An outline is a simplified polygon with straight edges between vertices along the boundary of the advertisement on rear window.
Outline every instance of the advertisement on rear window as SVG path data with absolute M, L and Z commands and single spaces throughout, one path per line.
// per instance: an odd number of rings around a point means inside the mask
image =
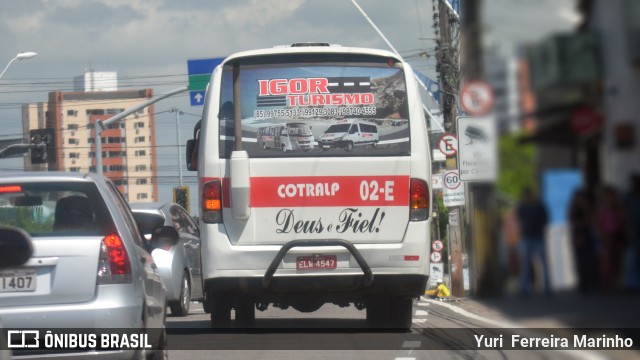
M 409 155 L 409 125 L 406 86 L 402 69 L 394 66 L 350 66 L 346 65 L 332 66 L 288 66 L 249 65 L 241 67 L 240 80 L 243 148 L 253 157 L 342 156 L 392 156 Z M 232 70 L 228 65 L 223 72 L 221 107 L 219 114 L 221 129 L 222 156 L 228 157 L 234 141 Z

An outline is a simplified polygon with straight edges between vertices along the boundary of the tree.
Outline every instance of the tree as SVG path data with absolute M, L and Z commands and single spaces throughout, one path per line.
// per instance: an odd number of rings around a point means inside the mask
M 536 153 L 534 144 L 522 143 L 520 134 L 508 134 L 500 137 L 499 144 L 499 154 L 500 164 L 499 177 L 497 183 L 498 191 L 514 200 L 518 199 L 522 191 L 525 187 L 529 187 L 533 189 L 537 189 L 535 158 Z

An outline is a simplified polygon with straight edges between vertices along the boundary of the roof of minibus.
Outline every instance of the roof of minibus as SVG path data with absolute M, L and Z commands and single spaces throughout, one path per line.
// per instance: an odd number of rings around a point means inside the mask
M 385 50 L 367 48 L 351 47 L 345 47 L 338 45 L 323 46 L 311 45 L 309 46 L 277 46 L 270 48 L 251 50 L 234 53 L 227 57 L 223 62 L 224 63 L 236 58 L 256 56 L 261 55 L 284 54 L 305 54 L 322 53 L 349 54 L 372 55 L 392 58 L 398 61 L 403 61 L 400 57 L 392 52 Z

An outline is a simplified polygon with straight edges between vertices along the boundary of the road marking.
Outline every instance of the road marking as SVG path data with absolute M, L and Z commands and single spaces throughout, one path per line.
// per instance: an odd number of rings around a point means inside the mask
M 426 323 L 427 321 L 427 319 L 413 319 L 412 322 L 413 323 L 419 324 L 420 323 Z
M 428 303 L 423 301 L 419 301 L 421 302 L 418 302 L 418 306 L 427 306 L 430 304 Z
M 428 314 L 428 312 L 424 310 L 416 310 L 415 315 L 422 316 L 427 316 Z
M 404 341 L 402 344 L 402 348 L 409 348 L 413 349 L 420 348 L 420 347 L 422 343 L 421 341 Z

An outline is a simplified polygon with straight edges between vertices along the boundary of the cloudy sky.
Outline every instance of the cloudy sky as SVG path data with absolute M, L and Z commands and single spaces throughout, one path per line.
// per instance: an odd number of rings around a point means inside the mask
M 0 120 L 4 126 L 0 139 L 21 137 L 20 104 L 45 101 L 50 90 L 72 90 L 72 78 L 88 70 L 117 71 L 121 88 L 154 88 L 156 95 L 187 84 L 187 59 L 225 56 L 236 51 L 307 41 L 321 41 L 351 46 L 388 48 L 350 0 L 26 0 L 18 1 L 0 0 L 2 9 L 0 13 L 0 63 L 3 68 L 19 51 L 36 51 L 38 56 L 29 60 L 14 62 L 0 81 Z M 578 19 L 575 13 L 575 0 L 484 0 L 483 21 L 486 41 L 506 51 L 519 43 L 538 40 L 552 32 L 571 30 Z M 420 52 L 433 50 L 432 5 L 436 0 L 356 0 L 399 52 L 417 68 L 433 78 L 437 77 L 433 57 L 426 59 L 415 56 Z M 171 187 L 178 184 L 175 127 L 175 115 L 164 111 L 174 106 L 183 110 L 181 132 L 183 145 L 202 109 L 191 107 L 186 94 L 156 104 L 156 119 L 161 201 L 171 199 Z M 0 160 L 0 170 L 21 169 L 21 160 Z M 195 184 L 194 173 L 184 171 L 186 184 Z M 192 199 L 196 190 L 192 186 Z

